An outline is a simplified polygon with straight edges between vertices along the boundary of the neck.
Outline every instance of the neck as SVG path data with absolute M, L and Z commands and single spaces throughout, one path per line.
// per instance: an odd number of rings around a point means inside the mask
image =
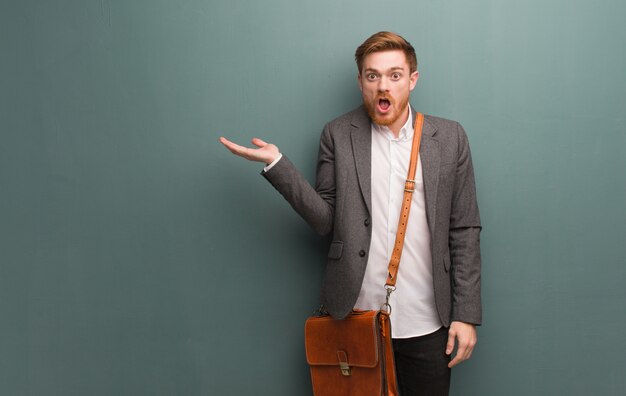
M 407 105 L 407 107 L 405 111 L 403 116 L 400 117 L 395 121 L 392 124 L 388 125 L 388 127 L 394 136 L 394 137 L 398 138 L 399 136 L 400 131 L 404 125 L 407 121 L 409 116 L 410 107 Z

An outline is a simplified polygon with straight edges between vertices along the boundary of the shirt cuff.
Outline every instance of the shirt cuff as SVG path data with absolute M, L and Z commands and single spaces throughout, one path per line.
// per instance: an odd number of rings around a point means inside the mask
M 264 172 L 268 172 L 275 164 L 279 162 L 279 161 L 282 157 L 282 153 L 279 153 L 279 156 L 271 163 L 265 167 L 263 169 Z

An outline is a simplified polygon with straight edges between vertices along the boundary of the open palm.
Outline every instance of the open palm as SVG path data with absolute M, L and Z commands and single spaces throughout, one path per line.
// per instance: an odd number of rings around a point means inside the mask
M 278 147 L 273 144 L 267 143 L 258 138 L 252 138 L 251 143 L 259 148 L 249 148 L 234 143 L 223 137 L 220 137 L 220 142 L 229 150 L 234 154 L 252 161 L 263 162 L 267 164 L 272 163 L 280 154 Z

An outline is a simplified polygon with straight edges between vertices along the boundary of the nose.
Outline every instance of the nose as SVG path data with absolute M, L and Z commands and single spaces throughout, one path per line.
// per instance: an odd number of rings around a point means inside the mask
M 389 88 L 389 82 L 386 77 L 387 76 L 383 76 L 379 79 L 378 90 L 380 92 L 387 92 Z

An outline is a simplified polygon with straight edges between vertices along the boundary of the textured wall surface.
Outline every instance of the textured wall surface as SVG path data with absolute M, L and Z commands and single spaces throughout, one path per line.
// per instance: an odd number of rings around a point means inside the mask
M 261 166 L 234 158 L 216 141 L 221 134 L 243 144 L 256 135 L 275 143 L 313 181 L 319 134 L 325 122 L 360 104 L 352 52 L 367 37 L 377 30 L 393 30 L 405 36 L 417 49 L 421 76 L 411 101 L 421 112 L 459 120 L 467 130 L 473 153 L 482 220 L 484 322 L 473 359 L 453 371 L 452 395 L 626 395 L 626 314 L 626 155 L 626 29 L 623 23 L 626 3 L 615 0 L 445 1 L 287 1 L 229 1 L 1 0 L 0 9 L 0 395 L 310 395 L 302 332 L 304 319 L 317 305 L 327 240 L 317 237 L 259 174 Z

